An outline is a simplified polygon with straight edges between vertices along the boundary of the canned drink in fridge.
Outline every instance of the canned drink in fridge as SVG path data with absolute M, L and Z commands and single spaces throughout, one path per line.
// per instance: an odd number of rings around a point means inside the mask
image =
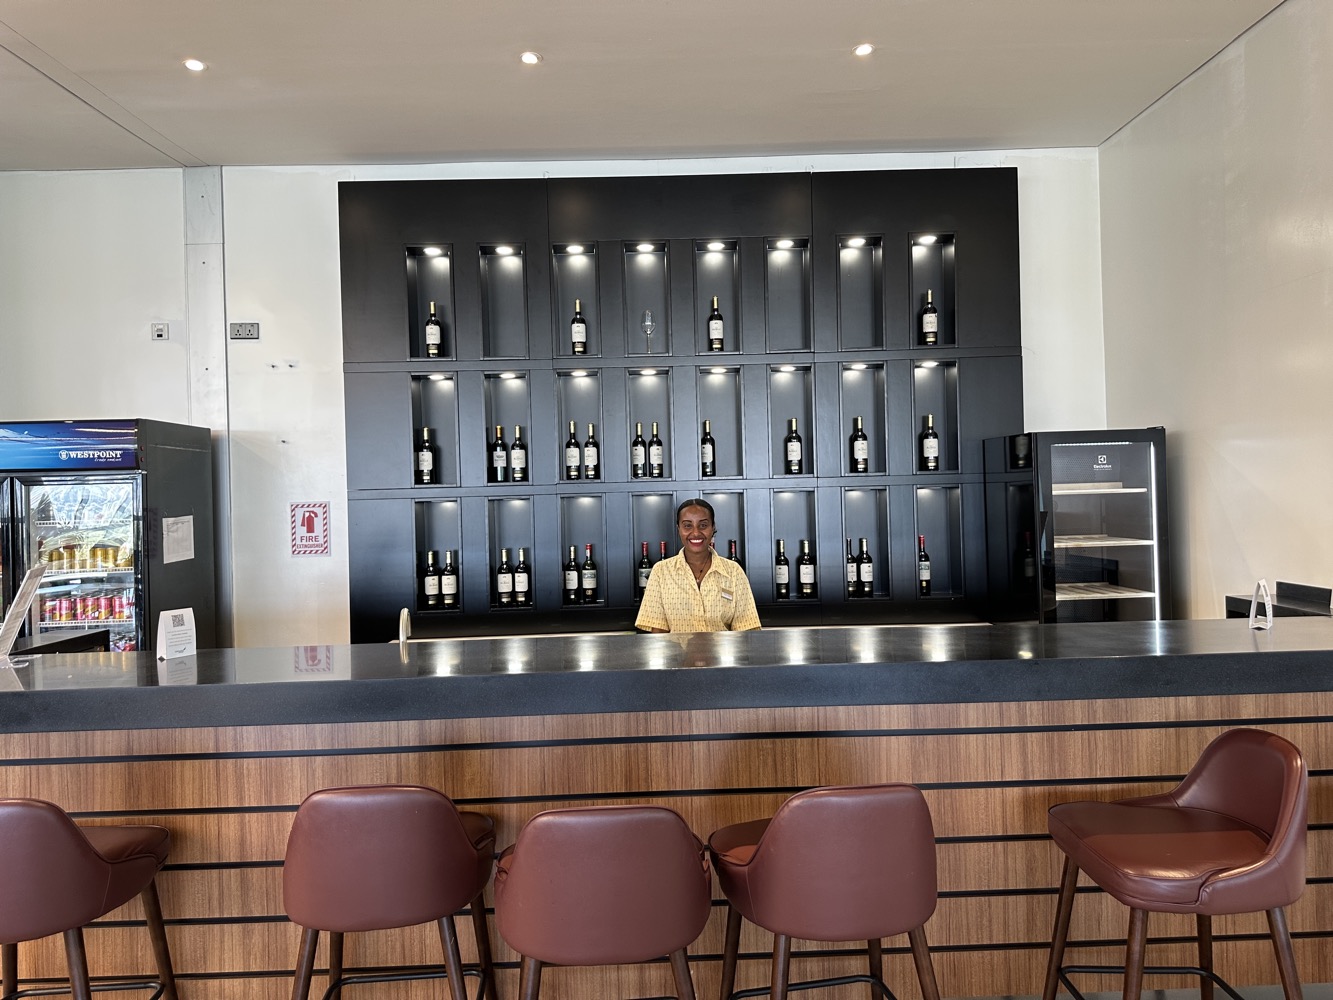
M 117 593 L 112 599 L 112 615 L 115 620 L 124 620 L 128 617 L 126 607 L 126 603 L 123 594 Z
M 67 622 L 73 620 L 73 603 L 70 597 L 61 597 L 56 600 L 57 607 L 54 620 L 62 622 Z
M 112 620 L 114 615 L 113 604 L 113 598 L 108 594 L 102 594 L 97 599 L 97 618 L 100 620 Z

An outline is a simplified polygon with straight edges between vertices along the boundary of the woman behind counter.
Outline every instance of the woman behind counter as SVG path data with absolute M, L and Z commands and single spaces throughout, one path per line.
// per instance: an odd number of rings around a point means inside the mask
M 744 571 L 739 564 L 713 551 L 713 539 L 716 532 L 713 507 L 705 500 L 696 498 L 683 501 L 676 510 L 676 522 L 682 549 L 677 555 L 660 561 L 653 567 L 635 624 L 637 628 L 654 633 L 673 632 L 737 631 L 759 629 L 760 623 L 751 589 Z

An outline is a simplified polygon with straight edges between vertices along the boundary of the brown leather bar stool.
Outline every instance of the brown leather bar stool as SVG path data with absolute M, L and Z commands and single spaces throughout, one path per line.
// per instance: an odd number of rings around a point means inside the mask
M 1266 911 L 1286 1000 L 1300 1000 L 1302 994 L 1283 908 L 1295 901 L 1304 889 L 1307 810 L 1307 774 L 1300 750 L 1272 732 L 1238 728 L 1213 739 L 1181 783 L 1169 793 L 1107 802 L 1078 801 L 1058 804 L 1049 809 L 1048 824 L 1052 837 L 1066 856 L 1043 999 L 1053 1000 L 1062 982 L 1074 997 L 1082 997 L 1067 978 L 1074 973 L 1125 973 L 1124 1000 L 1139 1000 L 1144 973 L 1192 974 L 1202 976 L 1202 1000 L 1211 1000 L 1214 982 L 1236 1000 L 1241 996 L 1212 971 L 1212 916 Z M 1062 966 L 1079 871 L 1130 909 L 1125 966 Z M 1144 967 L 1148 912 L 1196 914 L 1199 963 L 1197 967 Z
M 722 1000 L 769 994 L 769 987 L 734 991 L 742 917 L 775 934 L 770 992 L 774 1000 L 786 998 L 788 991 L 869 982 L 872 995 L 894 998 L 883 978 L 882 938 L 907 932 L 924 1000 L 940 1000 L 924 929 L 938 902 L 934 831 L 928 807 L 919 789 L 904 783 L 866 786 L 817 788 L 793 795 L 770 818 L 721 828 L 710 836 L 709 847 L 728 906 L 721 993 Z M 866 941 L 869 961 L 868 975 L 789 983 L 792 938 L 834 942 Z
M 642 963 L 668 955 L 680 1000 L 695 1000 L 685 948 L 700 935 L 711 910 L 711 878 L 703 845 L 674 810 L 651 806 L 608 806 L 547 811 L 534 816 L 523 828 L 516 843 L 501 856 L 496 875 L 495 902 L 499 933 L 522 957 L 520 995 L 523 1000 L 537 1000 L 543 965 L 596 966 Z
M 329 984 L 324 997 L 334 997 L 348 985 L 446 977 L 453 1000 L 466 1000 L 464 976 L 478 976 L 489 1000 L 497 998 L 483 894 L 493 866 L 495 834 L 492 819 L 482 814 L 457 810 L 452 801 L 435 789 L 403 785 L 376 785 L 325 789 L 313 793 L 299 806 L 288 841 L 283 873 L 284 906 L 290 918 L 303 929 L 292 995 L 294 1000 L 308 998 L 320 930 L 329 932 Z M 342 965 L 344 933 L 402 928 L 430 922 L 437 923 L 444 954 L 445 972 L 344 975 Z M 476 967 L 463 966 L 452 915 L 470 905 L 479 961 Z
M 167 859 L 170 831 L 156 826 L 118 826 L 80 827 L 62 809 L 48 802 L 31 799 L 0 799 L 0 848 L 5 854 L 0 870 L 0 964 L 4 998 L 70 993 L 76 1000 L 89 1000 L 92 990 L 153 989 L 152 999 L 176 1000 L 176 986 L 154 878 Z M 158 980 L 90 984 L 82 927 L 124 904 L 137 895 L 141 898 L 158 970 Z M 59 987 L 17 991 L 17 944 L 59 933 L 64 937 L 70 980 L 69 988 Z

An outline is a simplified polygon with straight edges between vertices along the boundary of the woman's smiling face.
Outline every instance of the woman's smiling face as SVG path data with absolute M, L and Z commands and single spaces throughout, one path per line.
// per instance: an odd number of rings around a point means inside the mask
M 706 509 L 696 506 L 686 506 L 678 515 L 678 532 L 683 549 L 687 554 L 700 555 L 707 553 L 711 549 L 715 530 L 712 518 Z

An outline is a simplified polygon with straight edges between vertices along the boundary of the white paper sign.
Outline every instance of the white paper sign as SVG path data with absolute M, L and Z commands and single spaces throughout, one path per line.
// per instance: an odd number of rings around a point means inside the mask
M 1256 585 L 1252 599 L 1249 615 L 1249 628 L 1257 630 L 1264 630 L 1271 629 L 1273 625 L 1272 601 L 1266 579 L 1260 579 Z M 1257 620 L 1257 614 L 1259 603 L 1262 598 L 1266 620 Z
M 157 660 L 163 660 L 195 655 L 197 651 L 197 637 L 193 608 L 186 608 L 161 612 L 157 631 L 156 650 Z
M 163 535 L 162 544 L 163 562 L 168 564 L 176 562 L 193 560 L 195 556 L 194 537 L 194 516 L 187 516 L 162 518 L 162 529 Z

